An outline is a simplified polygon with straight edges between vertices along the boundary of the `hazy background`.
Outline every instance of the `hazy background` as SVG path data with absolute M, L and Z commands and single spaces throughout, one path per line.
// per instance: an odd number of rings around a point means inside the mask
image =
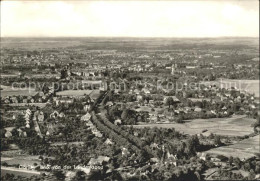
M 8 37 L 26 36 L 37 37 L 57 37 L 85 37 L 98 36 L 107 37 L 111 36 L 136 37 L 208 37 L 231 36 L 242 36 L 259 37 L 259 2 L 256 0 L 248 0 L 244 1 L 234 0 L 225 1 L 221 0 L 199 1 L 123 1 L 58 1 L 1 1 L 1 37 Z

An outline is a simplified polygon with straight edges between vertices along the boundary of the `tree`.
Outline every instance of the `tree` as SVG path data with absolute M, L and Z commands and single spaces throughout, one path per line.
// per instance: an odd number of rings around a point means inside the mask
M 136 124 L 136 119 L 133 117 L 132 117 L 125 123 L 128 125 L 132 125 Z
M 241 162 L 239 158 L 237 157 L 236 157 L 233 159 L 234 161 L 235 166 L 239 169 L 241 168 Z
M 166 101 L 166 105 L 169 106 L 170 109 L 170 106 L 174 104 L 174 101 L 172 97 L 168 97 Z
M 114 119 L 116 114 L 118 110 L 116 106 L 114 106 L 110 108 L 108 112 L 110 117 L 113 119 Z
M 255 179 L 255 173 L 253 169 L 251 169 L 249 173 L 248 179 L 251 180 Z
M 109 173 L 106 177 L 106 179 L 113 180 L 123 180 L 123 179 L 119 172 L 115 170 L 111 170 L 113 171 Z
M 61 72 L 61 79 L 64 79 L 68 76 L 67 71 L 66 69 L 62 69 Z
M 23 115 L 20 114 L 16 117 L 18 118 L 14 121 L 16 122 L 14 123 L 16 128 L 19 128 L 25 125 L 25 120 Z
M 219 135 L 216 135 L 214 138 L 214 144 L 218 146 L 220 146 L 222 143 Z
M 4 138 L 5 137 L 5 133 L 8 132 L 4 129 L 2 129 L 0 130 L 1 136 L 1 138 Z
M 75 176 L 74 176 L 72 180 L 75 181 L 85 181 L 86 180 L 86 176 L 85 172 L 84 172 L 80 170 L 81 171 L 77 171 Z
M 109 100 L 109 101 L 113 101 L 113 95 L 112 91 L 109 91 L 107 95 Z
M 185 150 L 183 151 L 189 156 L 191 156 L 195 154 L 198 149 L 200 145 L 198 137 L 195 135 L 188 139 Z
M 260 127 L 260 117 L 258 115 L 257 120 L 253 125 L 254 127 L 254 132 L 257 133 L 258 133 L 257 127 Z
M 127 118 L 128 114 L 128 109 L 124 109 L 121 115 L 121 119 L 125 120 Z
M 229 164 L 232 165 L 233 161 L 233 157 L 231 155 L 229 159 Z
M 256 165 L 255 169 L 255 173 L 258 174 L 260 173 L 260 166 L 258 165 Z
M 65 176 L 63 172 L 59 170 L 54 170 L 53 174 L 56 178 L 58 180 L 64 180 L 65 178 Z
M 93 170 L 95 171 L 91 171 L 89 176 L 87 180 L 104 180 L 104 176 L 100 170 Z
M 18 131 L 16 131 L 18 130 L 14 128 L 11 132 L 13 137 L 18 137 L 19 135 Z

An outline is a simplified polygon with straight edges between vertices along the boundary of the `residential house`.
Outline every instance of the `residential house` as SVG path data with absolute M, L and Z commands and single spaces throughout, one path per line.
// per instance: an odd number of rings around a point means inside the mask
M 201 108 L 197 107 L 195 107 L 194 112 L 201 112 L 203 110 Z
M 198 152 L 197 155 L 199 158 L 205 161 L 206 161 L 206 153 L 202 152 Z
M 169 152 L 168 150 L 166 154 L 167 160 L 166 159 L 165 163 L 171 164 L 175 166 L 177 166 L 177 156 L 169 153 Z
M 64 98 L 57 99 L 55 102 L 56 106 L 57 105 L 64 103 L 69 103 L 67 104 L 73 103 L 73 99 L 71 98 L 64 97 Z
M 50 118 L 55 118 L 59 116 L 59 115 L 58 111 L 54 111 L 54 112 L 50 114 Z
M 96 129 L 92 129 L 92 133 L 97 137 L 101 138 L 102 136 L 102 134 Z
M 114 144 L 113 143 L 108 137 L 105 142 L 105 144 L 110 145 Z
M 106 104 L 106 106 L 112 106 L 113 104 L 113 102 L 112 101 L 108 101 Z
M 174 102 L 176 103 L 180 103 L 180 100 L 175 96 L 164 96 L 163 101 L 164 105 L 166 103 L 168 98 L 171 97 L 172 97 Z
M 115 125 L 121 125 L 122 123 L 123 122 L 119 119 L 116 119 L 114 122 Z
M 138 89 L 134 89 L 133 93 L 134 92 L 136 94 L 140 94 L 140 91 Z
M 88 113 L 83 116 L 81 118 L 82 121 L 89 121 L 91 117 L 92 116 Z
M 36 111 L 34 114 L 33 120 L 38 120 L 36 121 L 43 122 L 44 120 L 44 115 L 42 111 Z
M 61 113 L 57 116 L 61 118 L 65 117 L 65 114 L 63 112 L 59 112 Z
M 11 97 L 11 102 L 14 103 L 18 103 L 18 99 L 15 97 Z
M 150 159 L 150 162 L 153 163 L 158 164 L 159 163 L 159 159 L 155 157 L 154 157 Z
M 10 102 L 10 100 L 8 99 L 6 99 L 5 98 L 4 103 L 9 104 Z
M 122 150 L 122 156 L 127 156 L 129 153 L 130 155 L 130 153 L 127 148 L 122 147 L 124 148 L 120 149 Z
M 143 97 L 142 95 L 137 95 L 136 98 L 137 101 L 142 101 Z
M 109 157 L 105 156 L 98 156 L 98 158 L 91 158 L 89 162 L 88 161 L 88 165 L 92 166 L 95 165 L 102 165 L 104 161 L 105 162 L 107 162 L 111 159 Z
M 91 107 L 90 104 L 86 104 L 83 109 L 86 111 L 88 111 L 90 108 Z
M 27 137 L 27 135 L 26 131 L 24 131 L 19 128 L 20 129 L 17 129 L 19 136 L 20 137 Z
M 12 134 L 10 130 L 7 130 L 5 134 L 6 139 L 7 138 L 12 137 Z
M 150 90 L 146 88 L 143 88 L 142 91 L 146 94 L 150 94 Z
M 227 110 L 226 106 L 224 106 L 223 105 L 222 110 Z

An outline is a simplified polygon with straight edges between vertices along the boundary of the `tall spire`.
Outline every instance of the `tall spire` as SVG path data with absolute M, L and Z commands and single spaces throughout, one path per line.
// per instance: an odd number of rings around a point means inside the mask
M 172 64 L 171 71 L 171 75 L 174 75 L 175 73 L 175 64 Z

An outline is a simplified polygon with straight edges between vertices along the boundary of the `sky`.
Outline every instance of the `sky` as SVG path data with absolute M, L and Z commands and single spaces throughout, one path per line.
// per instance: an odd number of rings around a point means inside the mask
M 259 4 L 258 0 L 207 0 L 198 0 L 182 1 L 178 0 L 164 1 L 93 1 L 82 0 L 72 1 L 60 1 L 56 0 L 42 1 L 6 1 L 1 1 L 1 37 L 211 37 L 234 36 L 259 37 Z

